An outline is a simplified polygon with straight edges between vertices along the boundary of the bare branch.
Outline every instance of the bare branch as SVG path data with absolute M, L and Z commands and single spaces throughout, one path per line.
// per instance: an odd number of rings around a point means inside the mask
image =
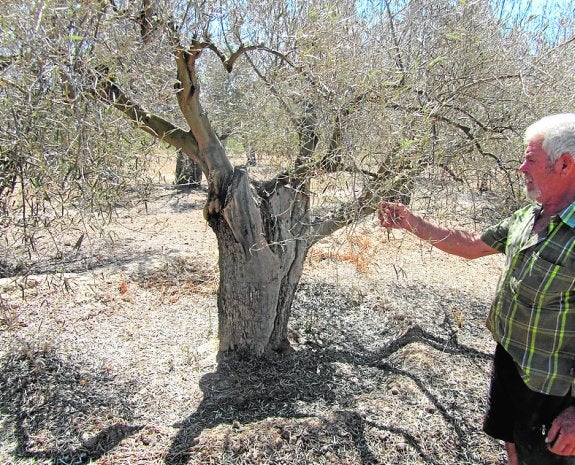
M 254 71 L 260 79 L 284 109 L 289 117 L 293 126 L 296 127 L 297 125 L 297 119 L 286 101 L 277 89 L 273 82 L 269 79 L 260 71 L 251 58 L 246 53 L 246 59 Z
M 140 32 L 142 40 L 145 44 L 149 44 L 151 40 L 155 27 L 153 18 L 154 14 L 154 4 L 152 0 L 142 0 L 142 10 L 138 19 L 140 24 Z
M 389 0 L 385 0 L 385 4 L 390 30 L 391 38 L 393 45 L 393 50 L 394 54 L 393 58 L 397 66 L 401 73 L 400 85 L 405 82 L 405 69 L 402 58 L 399 41 L 396 34 L 394 25 L 393 20 L 393 15 L 391 11 L 390 4 Z
M 130 119 L 135 122 L 140 129 L 184 152 L 200 165 L 201 171 L 207 172 L 206 164 L 198 157 L 198 147 L 194 140 L 189 133 L 158 116 L 149 112 L 136 103 L 131 100 L 109 76 L 101 70 L 94 71 L 95 79 L 95 95 L 102 101 L 113 106 L 125 114 Z
M 309 248 L 323 238 L 327 237 L 340 229 L 356 222 L 374 213 L 377 208 L 374 195 L 366 189 L 365 193 L 356 200 L 343 205 L 336 211 L 326 217 L 318 219 L 311 225 L 307 241 Z
M 575 42 L 575 36 L 574 36 L 570 38 L 557 45 L 556 48 L 561 48 L 570 44 L 574 42 Z

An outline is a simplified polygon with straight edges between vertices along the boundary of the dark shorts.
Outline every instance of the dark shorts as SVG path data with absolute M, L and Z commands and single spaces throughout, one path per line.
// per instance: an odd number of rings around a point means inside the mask
M 571 404 L 571 392 L 563 397 L 547 395 L 530 390 L 523 381 L 515 363 L 509 354 L 498 344 L 496 348 L 492 372 L 488 411 L 485 418 L 483 428 L 486 433 L 494 438 L 515 444 L 520 458 L 520 463 L 526 465 L 568 464 L 575 465 L 575 457 L 564 457 L 548 452 L 545 442 L 545 435 L 555 418 L 566 408 Z

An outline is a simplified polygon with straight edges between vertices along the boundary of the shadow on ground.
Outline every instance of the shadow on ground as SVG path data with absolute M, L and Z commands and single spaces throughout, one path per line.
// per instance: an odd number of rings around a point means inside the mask
M 465 358 L 471 364 L 486 365 L 490 355 L 458 343 L 453 334 L 436 335 L 417 325 L 411 325 L 401 334 L 376 347 L 371 344 L 373 338 L 361 339 L 370 332 L 375 333 L 381 322 L 374 321 L 371 328 L 358 321 L 363 311 L 353 299 L 341 295 L 337 288 L 323 284 L 312 288 L 303 286 L 302 292 L 319 296 L 320 303 L 331 312 L 348 312 L 345 319 L 329 321 L 330 314 L 315 315 L 323 322 L 316 329 L 316 337 L 308 339 L 286 356 L 255 360 L 235 360 L 220 363 L 215 372 L 204 375 L 199 384 L 204 396 L 197 410 L 175 426 L 177 432 L 168 448 L 161 453 L 165 465 L 183 465 L 193 463 L 242 464 L 257 463 L 340 463 L 344 455 L 350 463 L 365 465 L 383 463 L 367 432 L 377 432 L 378 440 L 385 441 L 388 436 L 400 437 L 421 463 L 429 464 L 469 463 L 467 443 L 478 427 L 465 408 L 455 402 L 447 405 L 439 383 L 431 383 L 426 375 L 405 369 L 393 360 L 394 355 L 411 344 L 420 344 L 431 349 Z M 133 425 L 134 406 L 130 404 L 137 383 L 122 383 L 112 377 L 105 368 L 92 366 L 81 356 L 64 356 L 48 346 L 40 348 L 22 342 L 0 361 L 0 410 L 5 424 L 15 431 L 13 457 L 41 459 L 54 465 L 88 463 L 113 452 L 121 442 L 145 426 Z M 391 376 L 411 380 L 449 430 L 452 438 L 449 462 L 429 448 L 422 437 L 376 411 L 367 412 L 358 408 L 357 399 L 362 396 L 373 396 Z M 215 443 L 203 442 L 219 426 L 226 430 Z M 296 307 L 295 327 L 306 327 L 309 315 L 301 315 Z M 230 431 L 245 431 L 243 439 L 229 435 Z M 258 432 L 248 429 L 257 421 L 262 428 Z M 472 462 L 477 465 L 494 463 L 475 458 Z
M 337 457 L 339 448 L 354 449 L 360 464 L 380 464 L 363 432 L 368 427 L 379 430 L 383 438 L 386 432 L 402 436 L 426 464 L 441 464 L 416 437 L 406 429 L 388 424 L 388 420 L 373 413 L 368 415 L 355 409 L 355 401 L 359 395 L 371 393 L 384 380 L 393 375 L 410 378 L 454 432 L 460 450 L 453 455 L 460 459 L 465 457 L 464 445 L 469 435 L 478 426 L 467 421 L 464 412 L 446 408 L 428 386 L 425 380 L 409 372 L 393 366 L 386 361 L 390 356 L 405 346 L 417 342 L 455 354 L 487 360 L 490 355 L 435 337 L 416 326 L 378 352 L 367 352 L 357 344 L 348 351 L 341 351 L 310 347 L 280 359 L 220 363 L 216 372 L 205 375 L 200 383 L 205 399 L 193 414 L 177 426 L 179 430 L 165 461 L 165 465 L 182 465 L 192 462 L 198 464 L 196 454 L 207 453 L 200 440 L 201 433 L 223 424 L 241 426 L 271 418 L 300 419 L 323 418 L 317 427 L 308 428 L 306 440 L 299 444 L 298 456 L 291 456 L 292 463 L 312 463 L 325 457 L 326 448 L 316 447 L 335 435 L 340 437 L 341 444 L 328 449 Z M 220 461 L 213 463 L 253 463 L 254 454 L 246 454 L 248 447 L 236 447 L 232 445 L 216 452 Z M 290 427 L 281 422 L 272 422 L 267 425 L 276 428 L 284 439 L 294 433 L 284 431 Z M 335 368 L 339 364 L 353 365 L 354 373 L 353 377 Z M 261 463 L 275 463 L 272 459 L 273 449 L 259 456 Z
M 58 465 L 68 463 L 81 464 L 97 459 L 116 447 L 122 440 L 136 432 L 141 427 L 129 425 L 133 410 L 130 401 L 135 386 L 117 382 L 104 368 L 93 367 L 87 361 L 75 356 L 65 356 L 49 346 L 41 347 L 20 341 L 0 362 L 0 412 L 4 418 L 2 435 L 5 439 L 11 436 L 15 446 L 13 456 L 19 458 L 31 458 Z M 12 429 L 14 434 L 9 433 L 7 429 Z
M 415 324 L 410 325 L 402 334 L 389 340 L 386 344 L 372 344 L 381 332 L 381 320 L 361 321 L 365 311 L 351 296 L 342 294 L 341 288 L 321 284 L 303 286 L 300 292 L 306 295 L 295 307 L 294 326 L 302 329 L 314 326 L 313 334 L 297 350 L 286 356 L 264 360 L 236 360 L 220 363 L 216 372 L 205 375 L 199 384 L 205 397 L 197 410 L 177 426 L 179 430 L 165 460 L 165 465 L 181 465 L 192 463 L 246 464 L 251 463 L 332 463 L 377 464 L 382 463 L 365 430 L 377 431 L 377 437 L 384 441 L 390 436 L 401 437 L 405 447 L 410 447 L 419 460 L 426 464 L 469 463 L 469 438 L 478 431 L 477 422 L 469 416 L 466 405 L 446 401 L 448 387 L 440 387 L 425 374 L 408 371 L 392 360 L 394 355 L 411 344 L 421 344 L 432 350 L 465 358 L 470 365 L 489 365 L 490 355 L 459 343 L 456 334 L 444 329 L 441 337 Z M 426 439 L 377 412 L 366 412 L 359 409 L 357 400 L 363 396 L 374 396 L 391 377 L 408 379 L 441 418 L 440 423 L 449 429 L 454 440 L 449 453 L 454 462 L 444 462 L 426 443 Z M 260 451 L 254 451 L 249 440 L 232 433 L 259 422 L 261 429 L 275 430 L 275 434 L 253 431 L 244 435 L 261 436 L 252 440 L 260 443 Z M 220 425 L 228 425 L 227 433 L 216 450 L 203 442 L 203 436 Z M 451 296 L 463 305 L 471 298 L 463 296 Z M 309 305 L 319 305 L 317 314 L 309 315 Z M 473 464 L 493 463 L 475 458 Z M 467 302 L 471 306 L 479 306 L 477 302 Z

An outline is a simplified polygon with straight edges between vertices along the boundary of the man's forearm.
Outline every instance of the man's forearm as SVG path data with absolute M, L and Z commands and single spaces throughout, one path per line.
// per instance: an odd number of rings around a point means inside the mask
M 472 259 L 495 253 L 496 251 L 483 242 L 479 236 L 465 231 L 439 226 L 431 223 L 416 215 L 411 214 L 403 228 L 418 237 L 430 243 L 435 247 L 447 253 L 463 257 L 463 258 Z

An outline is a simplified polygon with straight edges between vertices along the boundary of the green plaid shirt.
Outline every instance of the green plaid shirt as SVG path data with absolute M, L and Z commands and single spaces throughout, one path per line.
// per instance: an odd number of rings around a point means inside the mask
M 483 232 L 482 240 L 495 249 L 507 255 L 506 264 L 499 282 L 496 296 L 487 321 L 487 325 L 494 337 L 508 352 L 518 365 L 527 386 L 534 391 L 554 395 L 565 395 L 571 386 L 574 377 L 575 357 L 575 201 L 560 214 L 552 218 L 546 230 L 537 235 L 532 233 L 533 226 L 541 207 L 532 205 L 519 210 L 505 220 Z

